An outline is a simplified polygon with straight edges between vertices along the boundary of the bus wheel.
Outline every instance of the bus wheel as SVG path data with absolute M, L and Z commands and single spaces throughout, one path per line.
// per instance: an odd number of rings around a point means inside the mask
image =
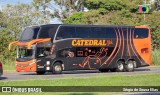
M 112 72 L 116 72 L 116 68 L 113 68 L 109 70 Z
M 58 74 L 62 73 L 62 64 L 58 62 L 56 62 L 53 66 L 53 74 Z
M 125 66 L 126 71 L 130 72 L 134 71 L 134 62 L 130 60 L 129 60 Z
M 45 74 L 45 71 L 37 71 L 36 73 L 39 75 L 41 75 Z
M 124 61 L 118 61 L 116 65 L 116 69 L 114 69 L 118 72 L 123 72 L 124 70 Z
M 100 72 L 108 72 L 110 70 L 108 69 L 99 69 Z

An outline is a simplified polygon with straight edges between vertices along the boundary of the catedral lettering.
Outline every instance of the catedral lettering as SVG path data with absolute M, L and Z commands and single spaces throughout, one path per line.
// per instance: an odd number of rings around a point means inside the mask
M 72 40 L 72 46 L 106 46 L 107 44 L 106 45 L 106 40 Z
M 117 26 L 83 25 L 74 25 L 52 24 L 45 25 L 41 25 L 26 27 L 21 34 L 19 41 L 14 41 L 9 44 L 9 49 L 12 49 L 12 45 L 17 45 L 17 56 L 15 64 L 17 72 L 35 72 L 38 74 L 45 74 L 46 72 L 50 72 L 54 73 L 59 74 L 63 71 L 70 70 L 90 70 L 97 69 L 102 72 L 111 71 L 116 71 L 120 72 L 125 71 L 134 71 L 134 68 L 149 66 L 151 63 L 151 39 L 150 30 L 148 26 Z

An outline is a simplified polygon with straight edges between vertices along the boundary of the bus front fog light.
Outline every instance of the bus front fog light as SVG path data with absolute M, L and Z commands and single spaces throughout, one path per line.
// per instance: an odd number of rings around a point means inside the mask
M 47 61 L 46 65 L 49 66 L 50 65 L 50 61 Z
M 46 70 L 50 70 L 50 67 L 46 67 Z

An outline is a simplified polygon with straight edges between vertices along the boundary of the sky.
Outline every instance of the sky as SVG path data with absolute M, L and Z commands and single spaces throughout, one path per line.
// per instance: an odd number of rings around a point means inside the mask
M 34 0 L 0 0 L 0 9 L 4 6 L 8 4 L 15 5 L 20 3 L 21 4 L 22 3 L 29 4 Z M 51 20 L 50 23 L 55 24 L 57 24 L 62 23 L 56 18 L 55 18 Z
M 9 4 L 13 4 L 24 3 L 28 4 L 32 2 L 34 0 L 0 0 L 0 6 L 3 6 Z

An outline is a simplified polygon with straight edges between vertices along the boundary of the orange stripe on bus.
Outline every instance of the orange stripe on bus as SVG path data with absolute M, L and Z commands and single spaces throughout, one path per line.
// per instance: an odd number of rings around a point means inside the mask
M 149 26 L 135 26 L 135 28 L 145 28 L 150 29 Z
M 134 52 L 135 55 L 142 64 L 142 62 L 141 61 L 135 52 L 133 48 L 133 46 L 131 42 L 131 47 L 133 52 Z M 134 37 L 134 29 L 131 35 L 130 33 L 130 38 L 131 36 L 133 41 Z
M 114 49 L 111 54 L 107 59 L 100 67 L 105 64 L 107 64 L 108 61 L 115 52 L 116 48 L 117 50 L 118 41 L 119 37 L 118 37 L 116 29 L 115 28 L 116 38 L 116 44 L 114 48 Z
M 119 30 L 118 28 L 118 32 L 120 39 L 120 45 L 117 52 L 116 53 L 112 59 L 109 64 L 110 64 L 117 55 L 118 54 L 121 47 L 121 43 L 122 45 L 121 40 L 121 35 Z
M 128 33 L 129 35 L 128 31 L 129 32 L 127 28 L 127 48 L 129 56 L 131 59 L 131 54 L 130 54 L 128 41 L 129 40 Z M 130 32 L 130 34 L 131 34 L 131 33 Z
M 122 49 L 121 59 L 122 59 L 124 51 L 124 34 L 121 26 L 122 36 L 123 39 L 121 40 L 123 40 Z

